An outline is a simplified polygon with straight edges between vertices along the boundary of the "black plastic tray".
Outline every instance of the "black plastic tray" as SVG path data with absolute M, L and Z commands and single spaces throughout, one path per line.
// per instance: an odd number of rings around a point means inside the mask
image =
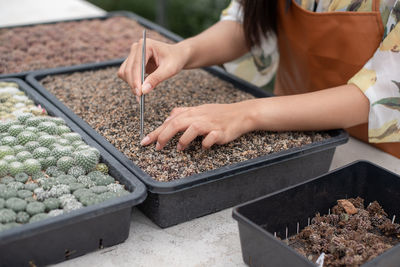
M 239 204 L 246 201 L 300 182 L 328 171 L 336 146 L 347 142 L 348 136 L 344 130 L 334 130 L 330 131 L 332 138 L 301 147 L 260 157 L 250 160 L 169 182 L 159 182 L 153 179 L 136 165 L 79 117 L 42 86 L 39 82 L 44 76 L 98 69 L 106 67 L 119 65 L 122 61 L 116 61 L 111 64 L 106 63 L 94 64 L 90 66 L 79 66 L 34 72 L 27 79 L 29 83 L 51 102 L 59 108 L 101 145 L 118 159 L 146 185 L 149 191 L 147 200 L 139 207 L 146 215 L 161 227 L 166 227 Z M 205 69 L 214 75 L 233 84 L 240 89 L 261 98 L 269 95 L 264 91 L 237 78 L 216 67 Z
M 63 118 L 71 129 L 80 134 L 86 143 L 98 149 L 101 155 L 101 161 L 109 165 L 109 173 L 128 189 L 131 193 L 125 196 L 109 200 L 99 204 L 87 207 L 62 215 L 41 221 L 24 225 L 0 232 L 0 266 L 40 266 L 58 262 L 73 258 L 104 247 L 112 246 L 125 241 L 129 234 L 132 207 L 144 201 L 146 197 L 146 188 L 139 180 L 118 161 L 59 110 L 41 96 L 24 82 L 18 79 L 0 79 L 0 81 L 16 82 L 19 86 L 33 101 L 46 109 L 50 115 Z
M 143 26 L 147 28 L 158 32 L 166 37 L 171 40 L 177 42 L 183 39 L 176 34 L 136 14 L 128 11 L 112 11 L 114 12 L 109 12 L 105 15 L 99 16 L 93 16 L 84 18 L 63 20 L 51 21 L 52 22 L 37 23 L 20 25 L 0 27 L 0 29 L 7 29 L 25 27 L 48 24 L 52 24 L 64 22 L 81 21 L 86 20 L 103 19 L 103 20 L 111 17 L 120 16 L 130 18 L 136 21 Z M 29 70 L 31 71 L 27 71 L 16 73 L 8 73 L 0 74 L 0 78 L 20 78 L 22 79 L 34 70 Z
M 314 217 L 315 213 L 328 214 L 328 209 L 335 205 L 338 199 L 361 197 L 368 203 L 377 200 L 388 214 L 389 218 L 400 213 L 400 176 L 366 161 L 359 161 L 311 180 L 289 188 L 243 204 L 233 210 L 233 216 L 238 222 L 242 251 L 244 262 L 250 266 L 281 266 L 314 267 L 317 266 L 281 241 L 274 237 L 274 232 L 282 239 L 286 239 L 286 227 L 288 227 L 288 237 L 297 232 L 297 221 L 300 225 L 300 229 L 307 226 L 308 218 Z M 400 258 L 400 245 L 397 245 L 374 259 L 362 265 L 363 267 L 372 266 L 390 267 L 399 266 Z

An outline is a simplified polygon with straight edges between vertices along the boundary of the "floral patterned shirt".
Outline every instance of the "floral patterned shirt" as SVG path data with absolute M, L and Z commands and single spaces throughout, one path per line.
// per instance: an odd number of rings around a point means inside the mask
M 385 27 L 383 39 L 380 46 L 360 71 L 347 82 L 357 85 L 368 98 L 370 102 L 369 125 L 369 143 L 400 142 L 400 0 L 380 0 L 381 19 Z M 250 53 L 237 60 L 225 64 L 227 71 L 232 73 L 259 86 L 267 84 L 273 77 L 277 68 L 279 59 L 276 36 L 271 35 L 262 40 L 260 47 L 252 47 Z M 373 10 L 373 0 L 294 0 L 305 9 L 316 12 L 359 11 L 367 12 Z M 221 20 L 231 20 L 242 22 L 242 14 L 238 0 L 232 0 L 229 6 L 222 12 Z

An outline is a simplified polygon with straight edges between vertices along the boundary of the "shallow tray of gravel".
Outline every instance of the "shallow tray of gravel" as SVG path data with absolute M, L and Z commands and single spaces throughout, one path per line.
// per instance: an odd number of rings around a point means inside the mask
M 0 28 L 0 77 L 22 77 L 30 71 L 34 70 L 82 64 L 92 62 L 100 62 L 124 57 L 128 55 L 132 43 L 138 41 L 142 36 L 143 28 L 149 28 L 147 37 L 168 42 L 179 40 L 179 37 L 165 30 L 161 31 L 159 26 L 135 14 L 128 12 L 112 12 L 107 15 L 93 18 L 62 21 L 40 24 Z
M 323 266 L 315 262 L 322 260 L 324 266 L 375 266 L 379 267 L 398 266 L 400 258 L 399 234 L 400 228 L 398 217 L 400 210 L 398 203 L 400 199 L 400 176 L 369 162 L 363 161 L 358 161 L 295 186 L 262 197 L 239 206 L 233 209 L 233 216 L 238 222 L 239 232 L 244 262 L 251 266 L 289 266 L 310 267 Z
M 226 183 L 231 189 L 225 188 L 223 193 L 215 192 L 215 196 L 209 196 L 209 206 L 196 204 L 203 207 L 205 211 L 198 207 L 192 209 L 188 207 L 176 212 L 170 222 L 160 222 L 161 218 L 155 219 L 159 225 L 169 225 L 174 221 L 185 220 L 229 206 L 236 202 L 258 196 L 262 190 L 254 184 L 249 187 L 243 186 L 249 183 L 270 183 L 269 190 L 275 190 L 302 180 L 315 174 L 320 174 L 328 169 L 336 145 L 346 142 L 348 136 L 341 130 L 317 133 L 284 132 L 286 133 L 258 132 L 248 134 L 227 145 L 217 146 L 205 151 L 200 148 L 201 140 L 197 140 L 190 148 L 182 152 L 177 152 L 176 147 L 177 138 L 173 139 L 163 151 L 156 151 L 154 146 L 142 147 L 139 144 L 138 106 L 128 86 L 116 76 L 118 62 L 112 65 L 100 64 L 89 67 L 76 67 L 36 72 L 28 77 L 28 81 L 41 93 L 66 113 L 109 151 L 118 158 L 145 183 L 151 193 L 167 195 L 182 190 L 212 182 Z M 184 71 L 160 85 L 146 97 L 146 112 L 145 131 L 149 132 L 161 124 L 173 107 L 197 105 L 207 103 L 230 103 L 256 97 L 267 96 L 264 92 L 226 74 L 216 67 L 205 70 L 200 69 Z M 276 176 L 276 181 L 258 180 L 256 172 L 271 170 L 270 179 Z M 242 176 L 242 181 L 235 187 L 234 179 Z M 169 204 L 164 208 L 164 212 L 179 204 Z M 211 201 L 213 197 L 226 200 Z M 148 210 L 153 208 L 145 207 L 145 213 L 149 214 Z M 160 203 L 158 194 L 154 202 Z M 308 166 L 301 166 L 306 161 Z M 211 190 L 222 190 L 216 187 Z M 227 195 L 230 189 L 232 195 Z
M 19 79 L 0 79 L 0 102 L 9 114 L 0 113 L 0 266 L 45 265 L 62 261 L 99 249 L 121 243 L 128 237 L 130 225 L 132 207 L 142 202 L 146 196 L 145 186 L 111 155 L 100 146 L 65 115 L 26 84 Z

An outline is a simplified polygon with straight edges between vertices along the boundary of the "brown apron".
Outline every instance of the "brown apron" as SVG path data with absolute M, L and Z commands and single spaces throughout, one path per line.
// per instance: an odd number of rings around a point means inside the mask
M 326 12 L 318 13 L 305 10 L 294 1 L 287 7 L 285 0 L 278 0 L 278 44 L 280 56 L 280 61 L 275 84 L 275 95 L 286 95 L 310 92 L 338 86 L 346 84 L 350 78 L 356 74 L 372 56 L 382 41 L 384 28 L 379 10 L 379 0 L 373 0 L 373 12 Z M 363 141 L 368 143 L 368 124 L 363 124 L 346 129 L 351 135 Z M 388 153 L 400 158 L 400 143 L 371 144 Z

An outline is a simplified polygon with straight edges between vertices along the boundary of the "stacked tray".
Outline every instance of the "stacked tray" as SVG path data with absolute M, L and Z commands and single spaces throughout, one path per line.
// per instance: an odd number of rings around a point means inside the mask
M 142 203 L 146 197 L 146 188 L 131 172 L 73 122 L 61 111 L 45 99 L 24 82 L 18 79 L 0 79 L 0 82 L 14 82 L 18 84 L 20 90 L 24 91 L 29 98 L 46 109 L 49 115 L 60 117 L 65 120 L 67 126 L 80 135 L 87 144 L 98 149 L 100 153 L 102 162 L 108 165 L 110 174 L 131 193 L 124 196 L 111 199 L 107 201 L 80 209 L 54 217 L 5 230 L 0 232 L 0 266 L 40 266 L 63 261 L 67 259 L 76 257 L 92 251 L 124 242 L 128 236 L 130 227 L 132 207 Z

